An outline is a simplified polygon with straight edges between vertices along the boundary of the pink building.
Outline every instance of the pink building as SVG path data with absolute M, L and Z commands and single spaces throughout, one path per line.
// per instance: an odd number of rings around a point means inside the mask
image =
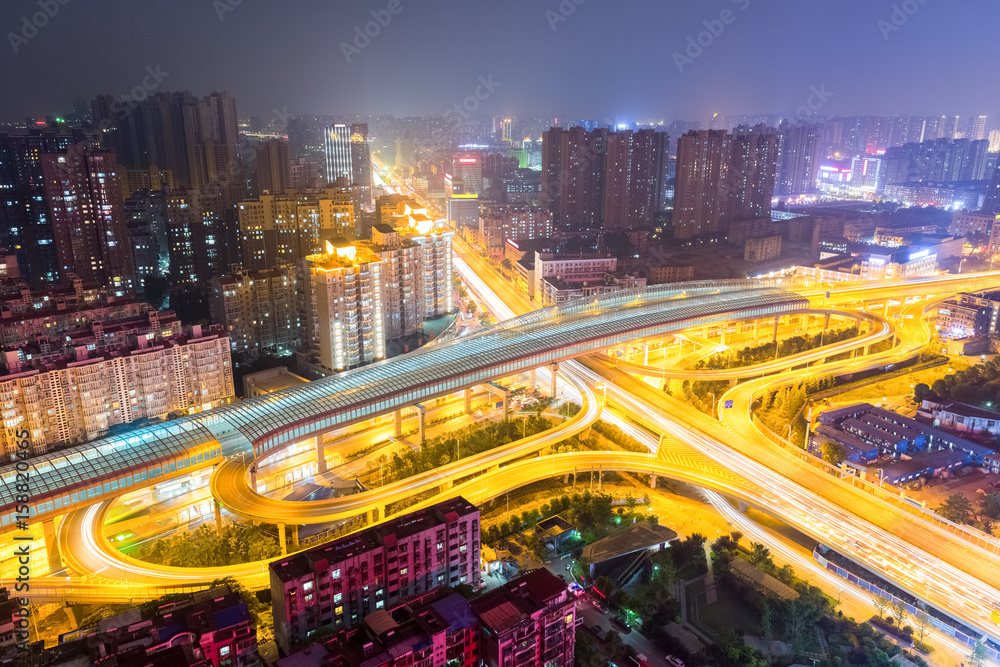
M 576 617 L 575 598 L 568 594 L 567 583 L 544 568 L 522 576 L 472 602 L 472 608 L 480 622 L 479 657 L 482 664 L 491 667 L 507 667 L 514 665 L 529 667 L 570 667 L 574 664 L 575 622 Z
M 271 563 L 270 576 L 276 641 L 285 653 L 305 640 L 310 632 L 323 628 L 339 629 L 357 627 L 371 614 L 391 608 L 437 587 L 467 584 L 477 589 L 480 581 L 480 514 L 477 508 L 462 498 L 456 498 Z

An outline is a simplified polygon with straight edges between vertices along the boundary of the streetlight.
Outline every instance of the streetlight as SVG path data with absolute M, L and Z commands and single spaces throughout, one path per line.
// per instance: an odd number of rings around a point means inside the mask
M 714 418 L 715 416 L 715 406 L 716 398 L 714 392 L 708 392 L 712 397 L 712 403 L 711 414 Z

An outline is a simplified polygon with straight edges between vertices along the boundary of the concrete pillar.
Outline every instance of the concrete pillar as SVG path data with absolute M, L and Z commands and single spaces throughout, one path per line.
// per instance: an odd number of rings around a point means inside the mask
M 761 320 L 757 319 L 758 320 L 754 320 L 754 335 L 753 333 L 755 340 L 758 336 L 759 332 L 759 328 Z
M 737 386 L 738 382 L 737 378 L 733 378 L 729 380 L 729 384 L 730 388 L 733 388 Z
M 221 506 L 216 499 L 213 501 L 214 507 L 214 512 L 217 534 L 221 535 L 223 531 L 223 523 L 222 519 Z
M 56 572 L 62 569 L 62 563 L 59 551 L 56 535 L 55 519 L 49 519 L 42 522 L 43 533 L 47 557 L 50 573 Z M 15 547 L 14 552 L 18 551 Z
M 744 501 L 742 500 L 738 500 L 738 509 L 740 512 L 745 514 L 748 510 L 749 508 L 748 504 Z
M 643 365 L 648 367 L 649 363 L 649 343 L 643 343 Z
M 529 382 L 528 382 L 530 386 L 535 386 L 536 384 L 536 371 L 533 367 L 529 372 Z
M 570 473 L 566 473 L 564 476 L 564 485 L 568 486 L 570 481 Z
M 425 443 L 426 427 L 426 407 L 421 404 L 415 404 L 414 407 L 417 411 L 419 424 L 418 428 L 419 436 L 419 441 L 421 445 Z
M 369 525 L 375 524 L 380 520 L 382 511 L 383 508 L 375 507 L 370 510 L 369 515 Z
M 510 391 L 506 388 L 494 382 L 490 382 L 483 385 L 489 392 L 501 397 L 502 399 L 503 417 L 506 421 L 509 417 L 509 397 Z
M 285 523 L 278 523 L 277 525 L 279 533 L 279 541 L 282 555 L 287 555 L 287 547 L 286 538 Z
M 318 467 L 318 473 L 321 474 L 326 473 L 328 469 L 327 463 L 325 457 L 323 437 L 322 435 L 317 435 L 315 439 L 316 441 L 316 455 Z
M 557 378 L 559 367 L 559 363 L 552 363 L 549 368 L 551 375 L 551 398 L 556 399 L 557 395 Z
M 830 312 L 825 315 L 824 323 L 824 327 L 823 331 L 826 332 L 829 330 L 831 316 Z
M 473 393 L 471 388 L 466 388 L 464 391 L 464 408 L 466 414 L 471 414 L 472 410 L 472 397 Z
M 255 463 L 251 465 L 249 472 L 250 482 L 250 487 L 252 491 L 256 493 L 257 489 L 257 469 Z
M 394 434 L 396 438 L 402 438 L 402 418 L 401 409 L 394 410 Z
M 772 342 L 777 344 L 778 336 L 779 323 L 780 317 L 775 316 L 774 320 L 773 331 L 773 335 Z
M 300 526 L 296 525 L 292 527 L 292 536 L 293 544 L 296 548 L 300 546 L 299 530 Z
M 657 480 L 657 476 L 654 474 L 650 474 L 649 485 L 651 489 L 656 489 Z

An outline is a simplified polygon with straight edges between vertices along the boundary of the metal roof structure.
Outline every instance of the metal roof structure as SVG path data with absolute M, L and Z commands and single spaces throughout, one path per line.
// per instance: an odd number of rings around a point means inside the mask
M 750 287 L 750 280 L 682 283 L 619 292 L 551 307 L 502 322 L 476 335 L 436 345 L 399 357 L 277 392 L 52 453 L 28 460 L 31 500 L 18 502 L 15 463 L 0 469 L 0 488 L 5 502 L 0 508 L 0 529 L 9 529 L 19 519 L 54 513 L 134 489 L 193 466 L 207 465 L 218 457 L 244 453 L 262 456 L 311 436 L 479 384 L 587 354 L 642 336 L 652 336 L 727 320 L 772 317 L 809 308 L 807 299 L 775 287 Z

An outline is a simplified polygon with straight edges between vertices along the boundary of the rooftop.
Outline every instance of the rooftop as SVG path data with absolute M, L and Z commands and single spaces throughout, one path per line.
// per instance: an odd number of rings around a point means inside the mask
M 597 563 L 644 549 L 648 549 L 673 540 L 678 536 L 676 532 L 668 528 L 655 524 L 644 522 L 637 522 L 622 532 L 606 537 L 585 547 L 582 556 L 592 563 Z

